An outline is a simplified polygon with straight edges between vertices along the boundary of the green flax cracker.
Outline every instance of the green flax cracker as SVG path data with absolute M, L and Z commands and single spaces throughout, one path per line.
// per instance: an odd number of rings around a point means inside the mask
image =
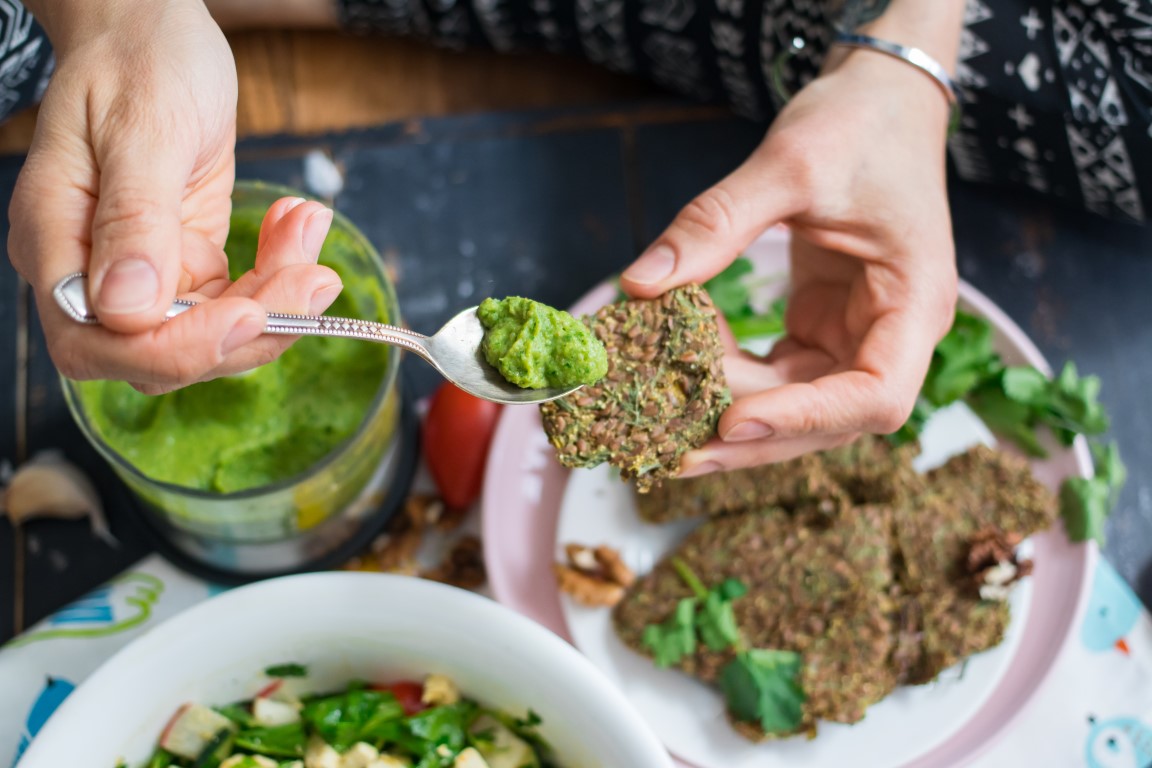
M 903 562 L 902 583 L 913 592 L 945 588 L 958 588 L 968 576 L 966 561 L 975 535 L 981 530 L 994 529 L 1021 539 L 1050 526 L 1057 514 L 1056 498 L 1052 492 L 1032 476 L 1030 465 L 1025 459 L 983 446 L 976 446 L 927 474 L 925 491 L 896 506 L 895 531 Z
M 793 512 L 810 512 L 817 516 L 835 517 L 849 505 L 848 495 L 830 476 L 818 454 L 808 454 L 794 460 L 683 479 L 671 479 L 646 494 L 637 494 L 636 500 L 639 517 L 649 523 L 663 523 L 698 517 L 712 517 L 777 507 Z
M 605 306 L 587 321 L 608 352 L 608 372 L 602 380 L 567 397 L 541 405 L 542 423 L 561 463 L 570 467 L 590 467 L 606 462 L 619 469 L 624 479 L 635 479 L 637 489 L 643 493 L 678 472 L 681 455 L 707 442 L 715 433 L 717 421 L 731 400 L 722 369 L 723 350 L 716 321 L 716 310 L 706 292 L 698 284 L 679 287 L 654 300 L 629 300 Z
M 730 515 L 709 520 L 686 538 L 679 548 L 633 585 L 613 614 L 615 629 L 625 644 L 642 654 L 651 654 L 642 641 L 645 626 L 663 622 L 674 610 L 679 600 L 692 594 L 672 564 L 672 557 L 680 558 L 708 586 L 734 577 L 748 586 L 748 593 L 733 603 L 735 617 L 749 647 L 799 652 L 803 663 L 800 684 L 807 696 L 798 732 L 812 732 L 818 719 L 852 723 L 863 717 L 867 707 L 886 696 L 896 685 L 896 675 L 887 662 L 892 652 L 896 629 L 892 621 L 891 509 L 879 506 L 848 509 L 833 527 L 806 526 L 803 519 L 774 510 Z M 700 644 L 695 653 L 682 659 L 678 668 L 706 682 L 715 682 L 731 651 L 715 652 Z M 755 725 L 744 723 L 737 730 L 751 739 L 776 738 L 788 734 L 766 734 Z

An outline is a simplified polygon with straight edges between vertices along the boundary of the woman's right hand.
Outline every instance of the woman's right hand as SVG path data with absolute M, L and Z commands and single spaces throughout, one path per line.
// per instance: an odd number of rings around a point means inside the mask
M 151 394 L 252 368 L 275 359 L 292 340 L 262 336 L 268 310 L 316 314 L 326 309 L 342 289 L 337 274 L 315 263 L 333 214 L 318 203 L 282 199 L 267 212 L 256 267 L 233 284 L 223 247 L 228 231 L 233 181 L 237 83 L 234 63 L 226 40 L 199 0 L 102 0 L 96 4 L 43 0 L 28 4 L 47 29 L 59 63 L 40 110 L 34 140 L 11 201 L 9 251 L 14 266 L 34 289 L 50 354 L 62 374 L 77 379 L 123 379 Z M 77 325 L 56 307 L 50 292 L 58 281 L 72 272 L 88 272 L 90 297 L 101 326 Z M 165 323 L 165 311 L 178 295 L 202 304 Z

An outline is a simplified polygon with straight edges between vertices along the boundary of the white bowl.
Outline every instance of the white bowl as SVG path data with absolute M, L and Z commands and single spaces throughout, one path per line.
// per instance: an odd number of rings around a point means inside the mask
M 352 679 L 378 680 L 419 679 L 434 671 L 451 677 L 466 695 L 521 716 L 530 707 L 542 717 L 541 735 L 550 741 L 565 768 L 672 768 L 665 749 L 616 688 L 575 649 L 542 627 L 486 598 L 457 589 L 409 577 L 360 573 L 319 573 L 281 578 L 233 590 L 172 618 L 122 650 L 98 670 L 68 698 L 35 739 L 17 768 L 61 768 L 68 766 L 111 768 L 122 758 L 134 768 L 146 760 L 171 714 L 185 701 L 220 704 L 252 697 L 267 681 L 261 671 L 271 664 L 297 662 L 308 666 L 308 681 L 319 691 L 335 689 Z

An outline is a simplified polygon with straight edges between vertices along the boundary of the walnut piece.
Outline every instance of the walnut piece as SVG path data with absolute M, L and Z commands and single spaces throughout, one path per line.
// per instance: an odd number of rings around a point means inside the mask
M 588 606 L 613 606 L 623 598 L 625 590 L 635 581 L 635 575 L 627 566 L 617 551 L 604 545 L 593 548 L 583 545 L 571 543 L 565 546 L 566 563 L 554 563 L 554 569 L 560 589 L 581 604 Z
M 1008 598 L 1012 584 L 1031 574 L 1033 565 L 1031 560 L 1019 560 L 1015 550 L 1022 538 L 1017 534 L 1009 534 L 993 526 L 986 526 L 973 534 L 965 564 L 968 577 L 972 586 L 982 600 L 1004 601 Z
M 482 545 L 480 539 L 474 536 L 463 536 L 455 544 L 437 567 L 419 574 L 424 578 L 466 589 L 477 589 L 486 582 L 486 571 L 483 559 Z
M 560 590 L 570 596 L 579 603 L 588 607 L 608 607 L 616 605 L 624 596 L 625 591 L 622 586 L 585 573 L 575 568 L 558 563 L 554 563 L 553 568 Z

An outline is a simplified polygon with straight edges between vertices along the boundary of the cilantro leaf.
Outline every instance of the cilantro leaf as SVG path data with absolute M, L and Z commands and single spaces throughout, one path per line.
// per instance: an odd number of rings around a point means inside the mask
M 1040 371 L 1032 367 L 1009 367 L 1004 369 L 1000 382 L 1005 396 L 1012 401 L 1020 404 L 1036 406 L 1042 406 L 1046 400 L 1050 383 L 1047 377 Z
M 711 651 L 721 651 L 739 644 L 741 640 L 741 633 L 735 617 L 732 602 L 746 594 L 748 589 L 741 581 L 730 578 L 708 592 L 697 616 L 697 625 L 700 638 Z
M 726 269 L 706 282 L 704 286 L 717 309 L 728 318 L 740 317 L 751 313 L 749 290 L 742 278 L 753 272 L 753 266 L 750 260 L 745 257 L 737 257 Z
M 672 563 L 677 573 L 694 594 L 698 609 L 695 618 L 696 629 L 700 639 L 712 651 L 722 651 L 742 644 L 741 634 L 733 610 L 732 601 L 746 594 L 748 589 L 741 581 L 731 578 L 727 579 L 719 585 L 709 590 L 683 559 L 674 556 Z
M 746 279 L 754 270 L 751 260 L 741 256 L 734 260 L 725 270 L 708 281 L 704 285 L 715 306 L 724 316 L 735 338 L 739 340 L 776 335 L 784 332 L 784 314 L 787 299 L 776 299 L 765 313 L 758 312 L 751 302 L 751 289 Z
M 790 651 L 763 649 L 754 649 L 741 652 L 724 666 L 720 673 L 719 684 L 725 696 L 729 710 L 739 720 L 759 723 L 767 734 L 781 734 L 793 732 L 801 725 L 803 715 L 802 708 L 806 695 L 797 680 L 802 667 L 800 655 Z
M 1069 539 L 1076 542 L 1094 539 L 1103 546 L 1105 522 L 1127 478 L 1127 470 L 1120 457 L 1117 444 L 1113 442 L 1106 446 L 1094 445 L 1095 474 L 1092 478 L 1073 477 L 1065 479 L 1059 492 L 1060 512 Z
M 1097 435 L 1106 431 L 1110 425 L 1102 404 L 1098 400 L 1100 381 L 1097 376 L 1079 377 L 1075 363 L 1067 362 L 1060 374 L 1053 382 L 1049 399 L 1045 404 L 1044 422 L 1048 424 L 1065 445 L 1071 445 L 1076 434 Z
M 669 667 L 678 663 L 686 656 L 696 653 L 697 645 L 695 626 L 696 618 L 697 598 L 683 598 L 678 603 L 672 615 L 660 625 L 648 625 L 643 632 L 642 644 L 652 652 L 657 666 L 663 668 Z
M 1034 427 L 1035 420 L 1033 410 L 1029 405 L 1013 400 L 999 383 L 994 381 L 980 387 L 965 398 L 967 403 L 992 431 L 1011 440 L 1028 454 L 1035 457 L 1044 457 L 1048 454 L 1041 444 Z
M 913 410 L 905 424 L 896 432 L 887 436 L 888 441 L 894 445 L 899 446 L 914 442 L 918 439 L 920 434 L 928 420 L 937 409 L 921 394 L 917 398 L 914 404 Z
M 951 403 L 961 398 L 981 384 L 992 378 L 1002 370 L 1003 363 L 993 347 L 993 327 L 981 318 L 957 310 L 953 327 L 936 347 L 922 391 L 927 400 L 933 405 L 940 407 Z

